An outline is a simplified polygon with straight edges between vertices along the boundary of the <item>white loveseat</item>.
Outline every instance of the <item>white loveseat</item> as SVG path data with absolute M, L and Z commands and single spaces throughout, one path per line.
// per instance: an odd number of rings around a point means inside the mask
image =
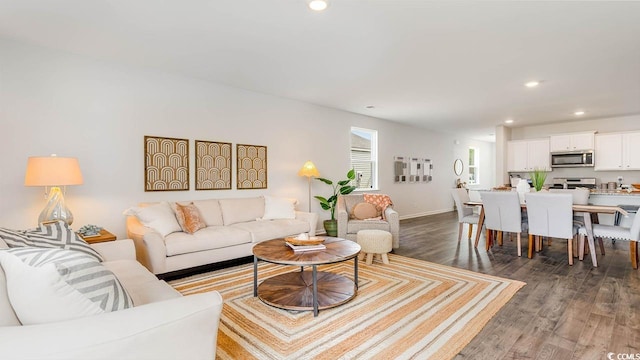
M 213 199 L 178 202 L 180 204 L 193 204 L 198 209 L 199 215 L 207 226 L 191 234 L 180 230 L 174 231 L 165 227 L 166 223 L 176 219 L 166 219 L 161 222 L 141 216 L 140 211 L 127 211 L 126 229 L 128 237 L 134 240 L 137 254 L 137 259 L 152 272 L 159 275 L 185 269 L 244 257 L 251 256 L 253 244 L 263 241 L 303 233 L 315 235 L 318 218 L 318 214 L 294 210 L 295 200 L 289 200 L 290 211 L 284 210 L 276 205 L 282 205 L 283 199 L 266 196 L 258 197 L 226 199 Z M 143 209 L 148 206 L 157 204 L 141 203 L 137 209 Z
M 133 300 L 134 307 L 122 310 L 51 323 L 23 326 L 14 312 L 8 297 L 5 273 L 0 265 L 0 359 L 209 359 L 215 359 L 218 324 L 222 307 L 222 300 L 219 293 L 211 292 L 187 296 L 183 296 L 163 281 L 159 280 L 136 261 L 133 241 L 128 239 L 91 245 L 105 260 L 102 264 L 114 273 Z M 0 238 L 0 249 L 7 247 Z

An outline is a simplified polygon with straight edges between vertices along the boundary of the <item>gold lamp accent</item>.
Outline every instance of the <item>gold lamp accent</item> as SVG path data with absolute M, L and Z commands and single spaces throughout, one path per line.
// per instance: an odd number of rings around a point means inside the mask
M 313 162 L 309 161 L 306 161 L 303 166 L 298 172 L 298 176 L 306 176 L 308 179 L 308 188 L 309 200 L 308 204 L 309 208 L 309 212 L 311 212 L 311 178 L 314 177 L 318 177 L 319 173 Z
M 45 186 L 45 196 L 48 196 L 47 204 L 40 214 L 38 221 L 41 223 L 50 221 L 61 220 L 70 225 L 73 221 L 73 216 L 70 210 L 66 207 L 63 194 L 66 190 L 61 190 L 60 186 L 75 185 L 80 185 L 84 182 L 77 158 L 58 157 L 54 154 L 48 157 L 28 157 L 24 186 Z

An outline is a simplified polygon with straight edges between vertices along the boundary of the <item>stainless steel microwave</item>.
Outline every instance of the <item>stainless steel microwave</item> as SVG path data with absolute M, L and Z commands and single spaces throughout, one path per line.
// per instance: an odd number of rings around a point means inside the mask
M 564 152 L 555 152 L 551 153 L 551 168 L 566 167 L 594 167 L 594 154 L 593 150 L 584 150 L 586 151 Z

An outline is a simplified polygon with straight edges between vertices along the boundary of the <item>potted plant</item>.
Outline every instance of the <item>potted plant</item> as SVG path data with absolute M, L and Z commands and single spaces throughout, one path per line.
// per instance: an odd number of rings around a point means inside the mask
M 547 174 L 545 170 L 541 170 L 536 168 L 529 174 L 532 182 L 532 186 L 534 187 L 536 191 L 540 191 L 543 187 L 546 179 Z
M 329 236 L 337 236 L 337 221 L 335 218 L 335 211 L 337 204 L 338 196 L 349 194 L 357 188 L 349 184 L 355 179 L 355 172 L 352 168 L 347 174 L 347 179 L 339 181 L 335 184 L 331 180 L 324 178 L 315 178 L 318 180 L 332 187 L 333 191 L 332 195 L 328 198 L 320 196 L 313 196 L 319 201 L 322 208 L 330 211 L 331 220 L 325 220 L 323 223 L 325 230 Z

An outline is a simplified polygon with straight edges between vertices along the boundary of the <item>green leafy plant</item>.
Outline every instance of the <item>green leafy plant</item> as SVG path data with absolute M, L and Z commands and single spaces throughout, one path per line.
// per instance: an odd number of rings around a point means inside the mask
M 321 207 L 325 210 L 330 210 L 331 220 L 335 220 L 335 211 L 337 204 L 337 200 L 339 195 L 345 195 L 349 194 L 354 191 L 356 187 L 349 184 L 355 179 L 355 172 L 352 168 L 347 174 L 347 179 L 339 181 L 335 184 L 331 180 L 324 178 L 316 178 L 317 180 L 322 182 L 332 187 L 333 192 L 331 196 L 327 198 L 320 196 L 314 196 L 320 203 Z
M 538 169 L 535 169 L 529 174 L 532 182 L 533 187 L 537 190 L 535 191 L 540 191 L 543 187 L 546 180 L 547 175 L 546 171 Z

